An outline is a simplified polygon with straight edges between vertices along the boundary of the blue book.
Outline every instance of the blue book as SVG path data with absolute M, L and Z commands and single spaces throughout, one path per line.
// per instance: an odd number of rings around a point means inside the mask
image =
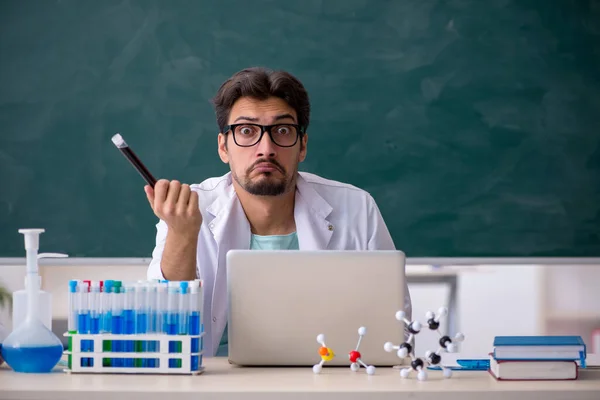
M 497 360 L 563 360 L 578 361 L 584 366 L 586 355 L 586 346 L 583 340 L 580 336 L 495 336 L 493 344 L 494 348 L 493 357 Z

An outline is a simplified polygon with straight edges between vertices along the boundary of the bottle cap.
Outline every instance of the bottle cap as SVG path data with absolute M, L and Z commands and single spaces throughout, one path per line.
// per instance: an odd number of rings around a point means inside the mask
M 28 251 L 34 250 L 33 251 L 37 252 L 39 248 L 39 235 L 45 232 L 45 229 L 19 229 L 18 232 L 24 235 L 25 245 L 25 249 Z
M 69 283 L 69 292 L 74 293 L 78 292 L 77 291 L 78 280 L 70 280 Z

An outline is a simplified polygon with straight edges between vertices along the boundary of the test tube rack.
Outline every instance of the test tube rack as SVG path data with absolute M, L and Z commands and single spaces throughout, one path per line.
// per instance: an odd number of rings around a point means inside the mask
M 140 334 L 83 334 L 66 332 L 64 336 L 70 337 L 70 348 L 62 353 L 69 356 L 69 368 L 63 370 L 68 373 L 104 373 L 127 374 L 163 374 L 198 375 L 205 371 L 202 364 L 204 331 L 197 335 Z M 106 341 L 119 341 L 123 343 L 129 341 L 150 343 L 151 342 L 157 343 L 157 351 L 128 352 L 120 351 L 116 352 L 110 351 L 103 351 L 103 345 Z M 173 342 L 180 343 L 181 352 L 169 352 L 169 344 L 173 344 Z M 82 341 L 86 341 L 87 347 L 94 351 L 82 351 Z M 144 360 L 146 365 L 142 366 L 126 366 L 127 362 L 139 365 Z M 195 339 L 196 341 L 197 352 L 192 352 L 192 344 Z M 153 360 L 152 366 L 148 366 L 149 360 Z

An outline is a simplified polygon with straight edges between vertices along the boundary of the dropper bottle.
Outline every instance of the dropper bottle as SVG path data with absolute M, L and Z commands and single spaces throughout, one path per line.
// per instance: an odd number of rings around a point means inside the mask
M 54 253 L 43 253 L 37 254 L 39 245 L 39 234 L 44 232 L 44 229 L 22 229 L 18 231 L 25 235 L 26 263 L 26 274 L 24 280 L 24 289 L 13 292 L 12 326 L 14 330 L 25 320 L 28 308 L 28 295 L 27 285 L 30 284 L 36 285 L 38 289 L 38 316 L 44 325 L 50 330 L 52 330 L 52 294 L 41 289 L 41 278 L 38 271 L 38 261 L 43 258 L 61 258 L 68 257 L 68 254 Z
M 45 231 L 41 229 L 22 229 L 18 231 L 25 235 L 25 246 L 27 254 L 27 275 L 25 279 L 27 295 L 27 315 L 24 321 L 18 326 L 13 331 L 2 344 L 1 353 L 6 363 L 16 372 L 37 373 L 50 372 L 60 359 L 63 352 L 63 346 L 58 337 L 41 322 L 39 314 L 39 286 L 40 278 L 38 274 L 37 253 L 39 245 L 39 235 Z

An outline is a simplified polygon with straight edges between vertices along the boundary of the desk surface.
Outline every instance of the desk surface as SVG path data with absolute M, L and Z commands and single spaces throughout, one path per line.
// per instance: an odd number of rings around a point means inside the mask
M 598 399 L 600 392 L 600 370 L 583 370 L 578 381 L 517 382 L 496 382 L 486 371 L 466 372 L 456 371 L 451 379 L 443 379 L 440 371 L 429 371 L 429 380 L 420 382 L 413 373 L 408 379 L 401 379 L 398 370 L 390 367 L 377 369 L 375 375 L 369 377 L 363 369 L 355 373 L 344 367 L 325 367 L 320 375 L 314 375 L 311 368 L 243 368 L 230 366 L 224 358 L 204 359 L 206 371 L 199 376 L 147 375 L 69 374 L 62 372 L 36 375 L 15 373 L 0 367 L 0 399 L 75 399 L 80 400 L 105 399 L 159 399 L 163 400 L 202 399 L 325 399 L 329 398 L 358 399 L 367 396 L 369 400 L 406 398 L 415 399 L 457 400 L 478 399 L 492 400 L 509 398 L 513 400 L 522 399 Z

